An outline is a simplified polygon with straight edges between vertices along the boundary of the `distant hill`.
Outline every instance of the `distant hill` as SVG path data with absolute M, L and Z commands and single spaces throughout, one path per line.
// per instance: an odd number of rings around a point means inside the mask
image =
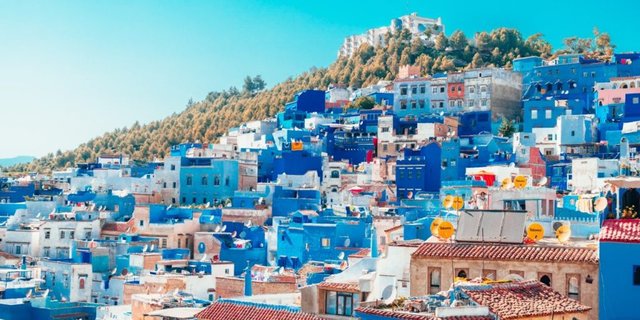
M 513 59 L 531 55 L 547 58 L 552 54 L 552 47 L 539 33 L 524 39 L 518 30 L 500 28 L 489 32 L 477 32 L 471 41 L 461 32 L 457 31 L 447 38 L 444 34 L 437 35 L 435 43 L 424 43 L 413 37 L 406 29 L 386 36 L 387 46 L 378 48 L 364 45 L 352 56 L 340 58 L 326 68 L 314 68 L 265 90 L 254 88 L 264 88 L 264 83 L 256 87 L 248 76 L 243 89 L 231 88 L 218 92 L 211 92 L 201 101 L 190 101 L 183 111 L 171 115 L 162 120 L 142 125 L 136 122 L 130 128 L 115 129 L 80 145 L 76 149 L 49 154 L 30 163 L 15 166 L 9 171 L 34 171 L 45 172 L 55 168 L 63 168 L 94 159 L 101 153 L 126 153 L 139 160 L 148 160 L 165 157 L 171 145 L 187 141 L 214 142 L 231 127 L 237 126 L 243 122 L 271 117 L 283 109 L 283 105 L 292 99 L 295 93 L 303 89 L 314 88 L 326 89 L 329 84 L 342 84 L 355 88 L 371 85 L 383 79 L 390 80 L 395 78 L 399 66 L 407 64 L 420 65 L 424 75 L 487 66 L 510 67 Z
M 27 164 L 31 162 L 37 158 L 30 156 L 16 156 L 18 157 L 8 158 L 0 158 L 0 167 L 9 167 L 14 166 L 20 164 Z

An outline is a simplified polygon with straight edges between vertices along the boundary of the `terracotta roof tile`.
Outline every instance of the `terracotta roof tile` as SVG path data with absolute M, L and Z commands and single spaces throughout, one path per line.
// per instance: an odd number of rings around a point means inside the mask
M 488 244 L 476 243 L 472 244 L 464 243 L 431 243 L 425 242 L 411 256 L 415 258 L 421 258 L 425 257 L 479 260 L 518 261 L 557 262 L 563 262 L 586 263 L 597 264 L 599 260 L 596 250 L 592 248 L 559 246 L 533 245 L 507 244 Z
M 601 229 L 600 236 L 600 241 L 611 242 L 636 243 L 640 243 L 640 219 L 620 219 L 618 220 L 605 220 Z
M 566 297 L 555 291 L 549 287 L 535 280 L 516 283 L 495 284 L 490 286 L 478 286 L 478 288 L 462 288 L 463 291 L 469 295 L 471 299 L 481 305 L 487 306 L 491 312 L 495 314 L 501 319 L 513 319 L 527 317 L 537 317 L 553 315 L 558 315 L 566 313 L 576 313 L 587 312 L 593 308 L 583 305 L 577 301 Z
M 319 284 L 318 288 L 325 290 L 335 291 L 342 292 L 358 292 L 360 291 L 358 282 L 343 283 L 333 282 L 328 282 L 326 281 Z
M 195 315 L 197 319 L 208 320 L 265 320 L 269 319 L 288 320 L 320 320 L 321 318 L 312 314 L 300 312 L 290 307 L 247 302 L 233 301 L 224 301 L 214 302 L 202 311 Z
M 422 313 L 422 314 L 381 309 L 378 309 L 366 307 L 360 307 L 356 309 L 357 313 L 361 314 L 365 314 L 383 317 L 390 319 L 411 320 L 493 320 L 492 316 L 462 316 L 442 317 L 438 318 L 431 314 Z

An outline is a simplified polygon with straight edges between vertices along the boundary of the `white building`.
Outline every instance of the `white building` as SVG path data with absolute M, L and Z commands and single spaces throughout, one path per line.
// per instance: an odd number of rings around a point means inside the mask
M 371 29 L 362 34 L 346 37 L 338 53 L 339 57 L 344 56 L 348 57 L 354 54 L 361 45 L 366 43 L 372 46 L 376 47 L 385 45 L 385 37 L 387 33 L 402 29 L 407 29 L 414 37 L 418 37 L 424 41 L 433 41 L 438 33 L 444 32 L 444 26 L 440 18 L 435 19 L 419 17 L 416 12 L 411 14 L 399 17 L 391 20 L 390 25 L 377 28 Z M 428 33 L 430 30 L 430 36 Z

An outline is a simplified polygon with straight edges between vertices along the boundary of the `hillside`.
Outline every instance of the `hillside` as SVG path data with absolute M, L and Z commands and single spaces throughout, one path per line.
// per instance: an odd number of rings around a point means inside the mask
M 90 161 L 102 153 L 122 152 L 131 155 L 134 159 L 147 160 L 165 157 L 171 145 L 186 141 L 213 142 L 230 128 L 246 121 L 271 117 L 283 108 L 284 104 L 292 99 L 296 92 L 308 88 L 325 88 L 332 83 L 346 84 L 355 88 L 373 84 L 382 79 L 393 80 L 399 66 L 406 64 L 419 64 L 425 74 L 486 66 L 509 66 L 514 58 L 532 55 L 547 57 L 552 54 L 551 46 L 538 33 L 526 39 L 516 30 L 501 28 L 488 32 L 482 32 L 469 39 L 461 32 L 455 32 L 449 37 L 440 34 L 434 43 L 425 45 L 418 40 L 412 41 L 410 35 L 406 30 L 387 36 L 387 46 L 383 48 L 364 46 L 351 58 L 340 58 L 326 68 L 313 68 L 294 78 L 290 78 L 266 90 L 239 90 L 233 87 L 221 92 L 211 92 L 202 101 L 194 102 L 190 101 L 182 112 L 173 114 L 160 121 L 156 121 L 143 125 L 136 122 L 129 128 L 117 129 L 92 139 L 73 150 L 55 152 L 27 164 L 14 166 L 10 171 L 45 171 L 72 166 L 79 162 Z

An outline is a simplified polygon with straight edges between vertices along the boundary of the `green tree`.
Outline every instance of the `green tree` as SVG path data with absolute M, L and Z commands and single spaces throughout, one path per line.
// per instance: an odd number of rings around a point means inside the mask
M 368 96 L 364 96 L 356 99 L 351 105 L 352 108 L 361 109 L 371 109 L 375 107 L 375 101 L 372 97 Z
M 511 137 L 516 131 L 515 125 L 514 125 L 513 121 L 509 120 L 504 117 L 502 117 L 502 122 L 500 126 L 498 131 L 499 131 L 500 136 L 505 137 Z
M 434 48 L 439 51 L 443 51 L 448 47 L 449 43 L 448 44 L 449 41 L 445 35 L 443 34 L 445 33 L 440 33 L 436 36 L 435 40 L 435 44 Z

